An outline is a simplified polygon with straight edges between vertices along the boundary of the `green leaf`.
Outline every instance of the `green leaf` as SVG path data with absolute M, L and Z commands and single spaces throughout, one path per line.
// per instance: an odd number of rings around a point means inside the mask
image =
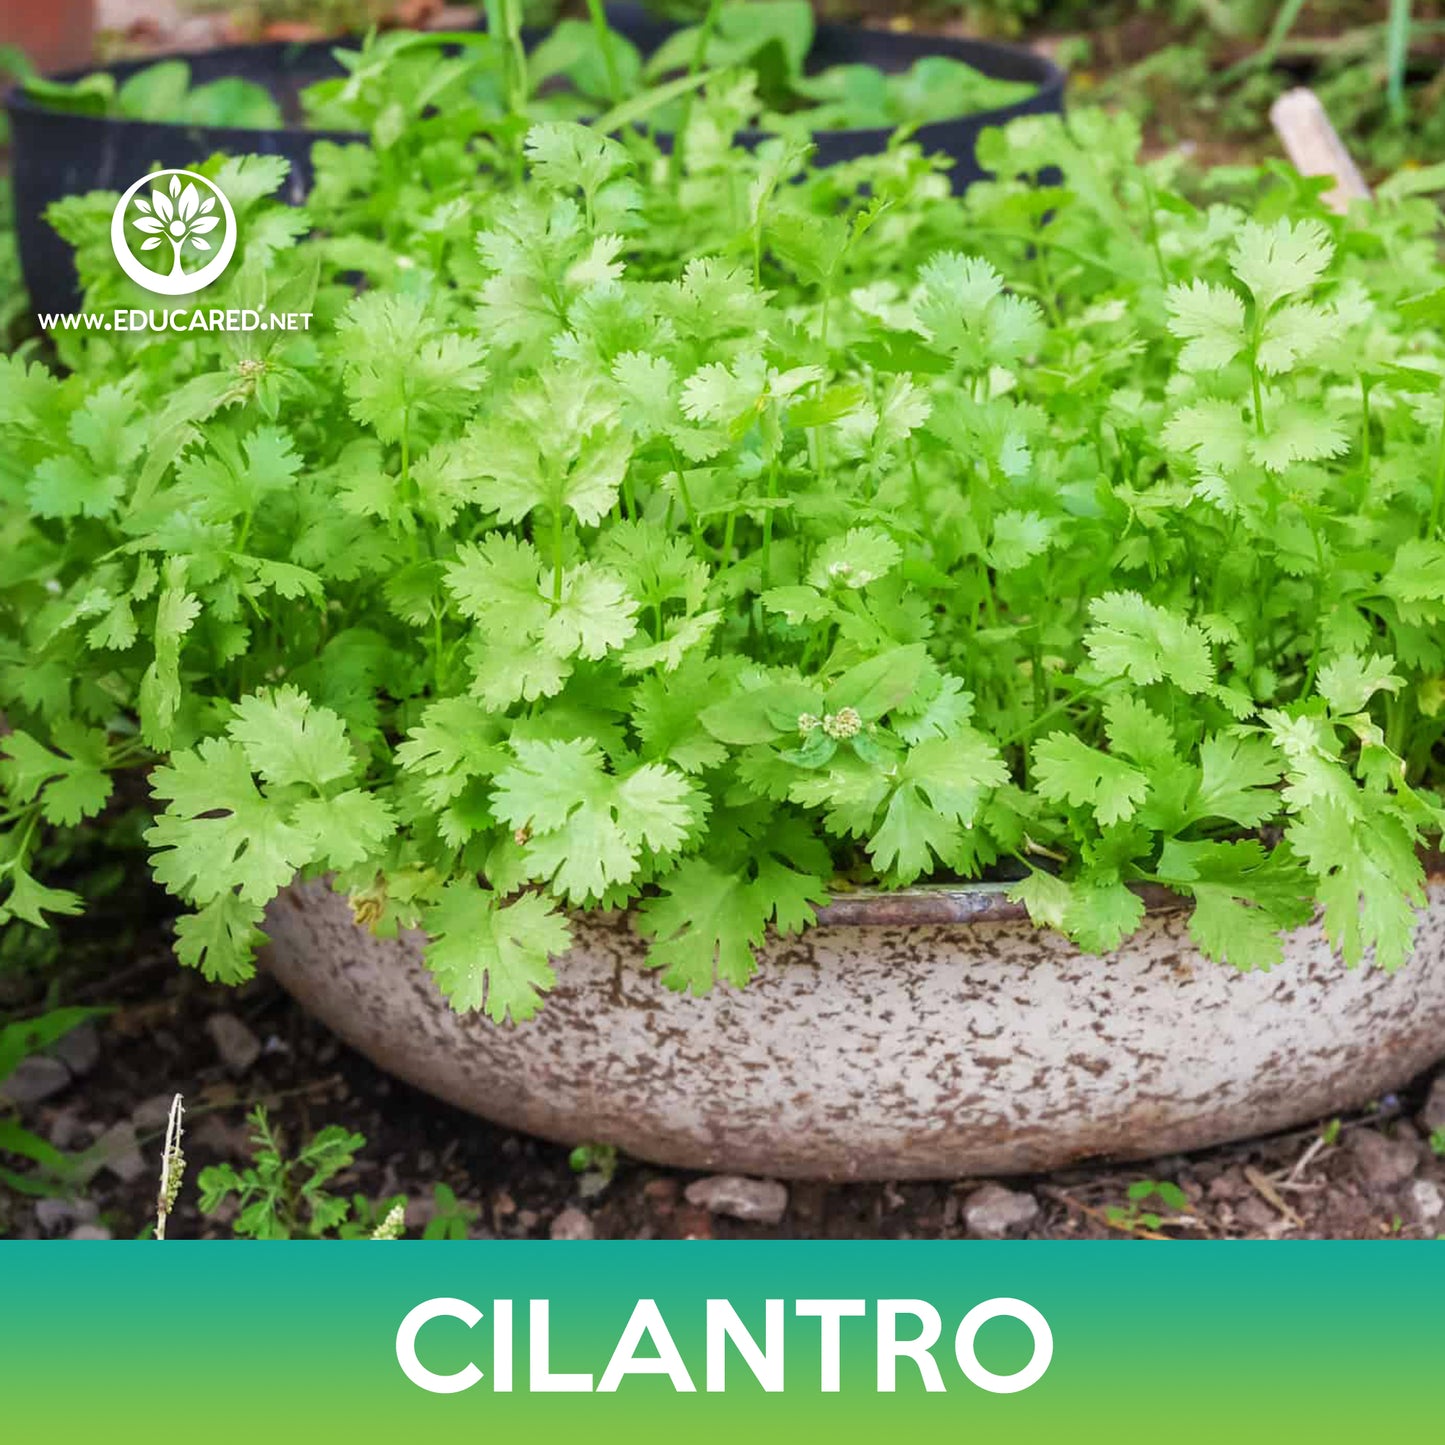
M 1076 806 L 1089 806 L 1102 827 L 1130 818 L 1150 793 L 1147 775 L 1128 763 L 1092 748 L 1076 736 L 1056 731 L 1036 743 L 1033 750 L 1035 785 L 1042 797 Z
M 1108 676 L 1124 676 L 1143 686 L 1167 679 L 1188 694 L 1204 692 L 1216 679 L 1208 639 L 1199 627 L 1174 612 L 1149 603 L 1136 592 L 1111 592 L 1089 603 L 1091 623 L 1084 642 L 1096 665 Z
M 1346 714 L 1359 713 L 1377 692 L 1397 693 L 1404 681 L 1393 672 L 1394 657 L 1373 655 L 1367 658 L 1354 653 L 1347 653 L 1335 658 L 1320 669 L 1316 680 L 1317 690 L 1335 713 Z
M 663 983 L 673 991 L 707 994 L 719 979 L 738 988 L 744 985 L 756 969 L 755 949 L 763 942 L 770 904 L 758 886 L 699 857 L 688 860 L 661 882 L 661 895 L 643 903 L 638 927 L 653 940 L 647 955 L 647 966 L 663 969 Z
M 328 798 L 305 799 L 296 805 L 292 821 L 301 831 L 315 837 L 314 859 L 326 866 L 338 870 L 350 868 L 378 855 L 382 846 L 396 831 L 396 817 L 391 807 L 385 800 L 358 789 L 351 789 Z
M 176 921 L 176 955 L 182 963 L 199 971 L 210 981 L 235 985 L 245 981 L 255 974 L 255 950 L 266 941 L 259 927 L 264 911 L 259 904 L 245 901 L 233 893 L 227 892 L 214 897 L 195 913 L 182 914 Z
M 1445 603 L 1445 543 L 1413 539 L 1402 544 L 1396 552 L 1393 563 L 1382 582 L 1382 590 L 1397 602 L 1403 619 L 1410 622 L 1420 622 L 1440 617 L 1445 610 L 1440 604 Z
M 910 750 L 880 824 L 869 845 L 869 852 L 880 871 L 893 873 L 901 883 L 909 883 L 934 866 L 934 858 L 946 863 L 955 852 L 960 828 L 972 828 L 987 794 L 1007 781 L 1007 769 L 993 744 L 981 734 L 967 728 L 958 736 L 923 741 Z
M 1137 928 L 1144 915 L 1144 902 L 1118 878 L 1082 879 L 1074 884 L 1065 921 L 1065 929 L 1083 950 L 1093 953 L 1111 953 Z
M 526 894 L 504 906 L 495 894 L 470 881 L 454 881 L 446 885 L 437 903 L 424 911 L 422 920 L 429 939 L 424 951 L 425 962 L 454 1009 L 460 1012 L 482 1011 L 496 1023 L 522 1022 L 532 1017 L 541 1005 L 542 995 L 556 983 L 550 960 L 566 953 L 572 939 L 567 921 L 542 895 Z
M 621 777 L 606 773 L 601 753 L 591 741 L 543 742 L 513 739 L 516 762 L 497 776 L 491 806 L 498 817 L 527 836 L 524 857 L 530 876 L 548 880 L 560 895 L 578 903 L 598 900 L 612 887 L 630 882 L 640 868 L 644 848 L 658 855 L 677 849 L 700 814 L 700 803 L 690 783 L 674 769 L 658 763 L 643 764 Z
M 72 826 L 101 812 L 111 795 L 112 785 L 108 770 L 109 752 L 104 732 L 63 724 L 54 728 L 54 736 L 70 756 L 50 751 L 20 729 L 0 737 L 0 780 L 12 801 L 24 805 L 41 796 L 41 812 L 46 821 L 58 826 Z
M 901 548 L 879 528 L 856 528 L 839 537 L 830 538 L 820 549 L 807 575 L 808 584 L 822 592 L 831 588 L 859 590 L 887 575 L 901 560 Z
M 241 744 L 252 769 L 274 787 L 303 782 L 320 791 L 331 783 L 353 777 L 356 765 L 343 722 L 331 709 L 313 706 L 309 697 L 289 684 L 266 693 L 248 694 L 235 705 L 235 716 L 226 729 L 231 738 Z
M 800 715 L 816 714 L 823 706 L 819 692 L 803 682 L 784 682 L 743 690 L 720 702 L 709 705 L 699 713 L 699 719 L 708 734 L 720 742 L 740 746 L 770 742 L 787 733 L 796 733 Z
M 1275 749 L 1263 738 L 1215 734 L 1205 739 L 1200 748 L 1201 779 L 1189 809 L 1191 819 L 1198 820 L 1212 817 L 1228 819 L 1246 828 L 1256 828 L 1270 819 L 1279 811 L 1281 799 L 1277 789 L 1281 771 Z
M 930 665 L 926 649 L 919 643 L 893 649 L 853 666 L 838 677 L 828 689 L 826 704 L 829 713 L 847 707 L 853 708 L 864 721 L 873 721 L 905 703 L 911 698 Z
M 1243 349 L 1246 343 L 1243 302 L 1233 291 L 1197 280 L 1171 287 L 1165 296 L 1170 315 L 1169 330 L 1186 342 L 1180 354 L 1179 365 L 1185 371 L 1219 370 L 1229 364 Z
M 250 760 L 239 742 L 207 738 L 195 749 L 173 754 L 170 765 L 156 770 L 151 777 L 152 792 L 168 805 L 145 836 L 154 849 L 153 867 L 157 880 L 178 896 L 201 906 L 233 890 L 247 903 L 265 905 L 313 857 L 317 844 L 315 836 L 290 822 L 289 811 L 260 794 L 253 781 Z
M 164 586 L 158 600 L 154 628 L 154 660 L 142 679 L 139 694 L 139 709 L 142 735 L 147 743 L 158 750 L 164 750 L 171 742 L 173 726 L 181 700 L 179 664 L 181 645 L 202 610 L 199 599 L 186 590 L 187 560 L 181 557 L 170 557 L 165 563 L 163 573 Z
M 595 660 L 623 646 L 636 632 L 637 601 L 629 596 L 622 579 L 612 572 L 589 563 L 584 563 L 564 571 L 560 598 L 555 608 L 543 624 L 539 635 L 543 645 L 554 656 L 564 658 L 576 655 Z
M 1242 225 L 1230 255 L 1230 264 L 1236 275 L 1251 291 L 1258 307 L 1267 311 L 1280 299 L 1306 291 L 1319 281 L 1329 265 L 1334 249 L 1327 229 L 1318 221 L 1312 219 L 1295 222 L 1283 218 L 1268 226 L 1252 221 Z

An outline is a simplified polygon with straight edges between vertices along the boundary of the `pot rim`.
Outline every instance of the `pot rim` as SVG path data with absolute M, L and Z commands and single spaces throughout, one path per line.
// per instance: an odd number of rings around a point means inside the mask
M 1034 926 L 1024 905 L 1010 900 L 1006 894 L 1019 880 L 914 885 L 894 892 L 871 887 L 833 896 L 816 910 L 816 927 L 908 927 L 945 924 L 970 925 L 981 923 L 1024 922 Z M 1130 884 L 1131 890 L 1144 901 L 1146 915 L 1166 915 L 1190 909 L 1190 899 L 1159 884 Z M 1445 885 L 1445 854 L 1428 849 L 1422 854 L 1427 884 Z

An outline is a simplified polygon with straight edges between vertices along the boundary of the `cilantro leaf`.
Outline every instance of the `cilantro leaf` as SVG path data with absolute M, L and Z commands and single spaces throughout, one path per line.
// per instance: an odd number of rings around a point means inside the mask
M 429 938 L 424 950 L 425 963 L 457 1012 L 482 1011 L 496 1023 L 524 1022 L 537 1012 L 544 993 L 556 983 L 550 960 L 565 953 L 571 944 L 570 924 L 540 894 L 526 894 L 505 905 L 494 894 L 471 881 L 448 882 L 436 903 L 423 912 L 422 921 Z
M 236 704 L 234 717 L 227 727 L 228 735 L 242 746 L 252 769 L 275 787 L 304 782 L 321 791 L 327 784 L 352 777 L 356 769 L 343 721 L 330 709 L 313 706 L 308 696 L 289 684 L 268 693 L 251 693 Z
M 267 798 L 255 788 L 250 760 L 239 742 L 215 738 L 203 740 L 195 749 L 173 754 L 170 765 L 155 770 L 151 780 L 152 792 L 168 805 L 145 836 L 154 849 L 153 868 L 158 881 L 179 897 L 203 905 L 234 889 L 246 903 L 266 904 L 315 853 L 316 836 L 291 822 L 289 810 Z
M 644 848 L 660 855 L 677 849 L 701 814 L 701 801 L 684 776 L 664 764 L 646 763 L 621 776 L 606 773 L 601 752 L 591 741 L 548 742 L 517 739 L 512 743 L 516 761 L 497 776 L 491 804 L 499 819 L 528 836 L 523 853 L 532 877 L 548 879 L 560 895 L 576 902 L 594 901 L 637 876 Z
M 1043 797 L 1075 806 L 1088 806 L 1093 810 L 1100 824 L 1106 826 L 1130 818 L 1149 793 L 1149 777 L 1131 764 L 1090 747 L 1078 737 L 1055 730 L 1034 745 L 1033 755 L 1036 786 Z
M 1204 692 L 1216 679 L 1207 637 L 1200 628 L 1174 612 L 1150 603 L 1135 592 L 1112 592 L 1094 599 L 1088 608 L 1092 623 L 1085 637 L 1085 645 L 1097 666 L 1109 676 L 1124 676 L 1141 686 L 1167 679 L 1188 694 Z

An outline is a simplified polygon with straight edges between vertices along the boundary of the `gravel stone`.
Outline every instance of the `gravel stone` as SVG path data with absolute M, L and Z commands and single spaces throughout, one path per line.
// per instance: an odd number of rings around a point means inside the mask
M 561 1211 L 553 1221 L 550 1228 L 550 1237 L 554 1240 L 590 1240 L 595 1238 L 595 1227 L 591 1218 L 579 1209 L 569 1206 Z
M 1431 1180 L 1418 1179 L 1411 1186 L 1407 1196 L 1412 1212 L 1419 1224 L 1433 1227 L 1445 1212 L 1445 1193 L 1438 1184 Z
M 1445 1072 L 1442 1072 L 1433 1082 L 1425 1104 L 1418 1118 L 1422 1127 L 1428 1134 L 1445 1129 Z
M 0 1085 L 0 1097 L 20 1106 L 38 1103 L 64 1090 L 71 1082 L 71 1072 L 59 1059 L 43 1055 L 36 1055 L 22 1059 L 10 1075 Z
M 195 1126 L 186 1128 L 185 1143 L 188 1153 L 191 1145 L 224 1159 L 241 1159 L 250 1156 L 250 1127 L 241 1118 L 229 1122 L 219 1114 L 210 1114 L 202 1117 Z
M 68 1235 L 69 1240 L 107 1241 L 113 1238 L 112 1232 L 107 1228 L 98 1224 L 90 1223 L 83 1223 L 76 1226 Z
M 103 1161 L 102 1167 L 108 1170 L 124 1183 L 133 1183 L 147 1172 L 148 1166 L 139 1149 L 135 1127 L 128 1119 L 110 1127 L 97 1140 L 95 1146 Z
M 1013 1230 L 1022 1228 L 1033 1222 L 1040 1214 L 1040 1204 L 1031 1193 L 1010 1190 L 995 1184 L 987 1184 L 970 1195 L 964 1204 L 964 1220 L 970 1234 L 983 1239 L 1002 1239 Z
M 721 1214 L 745 1221 L 776 1224 L 781 1221 L 788 1207 L 788 1188 L 779 1181 L 732 1175 L 718 1175 L 695 1181 L 686 1188 L 685 1195 L 688 1202 L 712 1214 Z
M 37 1199 L 34 1209 L 36 1222 L 42 1232 L 48 1235 L 58 1235 L 78 1223 L 93 1223 L 98 1217 L 98 1209 L 91 1200 L 74 1200 L 55 1197 Z
M 99 1032 L 93 1024 L 85 1023 L 71 1030 L 52 1045 L 50 1052 L 64 1063 L 75 1076 L 83 1076 L 92 1071 L 100 1060 L 101 1048 Z
M 242 1076 L 250 1070 L 262 1053 L 262 1043 L 243 1021 L 232 1013 L 215 1013 L 207 1019 L 206 1028 L 226 1069 L 235 1076 Z
M 1357 1129 L 1349 1134 L 1348 1147 L 1362 1180 L 1368 1185 L 1381 1188 L 1392 1188 L 1401 1184 L 1413 1175 L 1419 1162 L 1419 1150 L 1416 1144 L 1403 1138 L 1390 1138 L 1373 1130 Z
M 169 1092 L 153 1095 L 137 1104 L 132 1111 L 131 1120 L 138 1130 L 150 1130 L 163 1129 L 167 1124 L 174 1095 Z
M 85 1147 L 93 1140 L 94 1130 L 83 1120 L 75 1109 L 65 1108 L 56 1112 L 48 1128 L 48 1140 L 57 1149 L 68 1151 Z

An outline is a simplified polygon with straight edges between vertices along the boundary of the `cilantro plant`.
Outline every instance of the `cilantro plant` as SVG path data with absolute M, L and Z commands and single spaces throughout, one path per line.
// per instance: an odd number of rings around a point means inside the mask
M 252 1162 L 239 1171 L 225 1163 L 203 1169 L 199 1177 L 201 1214 L 215 1215 L 228 1200 L 235 1204 L 233 1231 L 238 1236 L 267 1240 L 299 1238 L 397 1238 L 406 1201 L 401 1195 L 374 1205 L 358 1194 L 348 1201 L 326 1187 L 354 1163 L 357 1151 L 365 1147 L 366 1138 L 336 1125 L 323 1127 L 290 1158 L 262 1106 L 247 1115 L 252 1129 Z
M 32 871 L 38 840 L 144 795 L 123 773 L 147 778 L 155 876 L 183 903 L 177 954 L 214 979 L 246 978 L 269 901 L 296 877 L 329 876 L 368 928 L 424 930 L 428 965 L 455 1008 L 521 1021 L 541 1005 L 579 910 L 629 909 L 667 986 L 697 992 L 747 982 L 767 932 L 798 932 L 839 889 L 989 878 L 1090 952 L 1120 948 L 1142 920 L 1141 883 L 1183 894 L 1200 949 L 1238 969 L 1278 961 L 1281 933 L 1317 910 L 1346 962 L 1403 963 L 1425 894 L 1421 851 L 1438 833 L 1445 702 L 1445 382 L 1437 209 L 1402 180 L 1344 219 L 1322 209 L 1314 182 L 1242 171 L 1189 183 L 1166 161 L 1142 167 L 1131 122 L 1094 113 L 1026 121 L 986 138 L 984 160 L 998 177 L 959 200 L 915 145 L 821 172 L 787 139 L 745 153 L 729 140 L 755 107 L 755 77 L 731 70 L 702 86 L 671 157 L 639 128 L 377 126 L 371 146 L 316 145 L 316 184 L 305 211 L 276 203 L 284 165 L 257 156 L 208 165 L 237 211 L 243 250 L 207 305 L 312 311 L 309 332 L 59 332 L 57 371 L 11 356 L 0 381 L 0 702 L 13 729 L 4 739 L 3 909 L 31 922 L 80 904 Z M 108 195 L 58 206 L 95 309 L 138 304 L 108 256 Z
M 1030 83 L 998 79 L 950 56 L 926 56 L 898 75 L 861 63 L 806 69 L 814 38 L 814 14 L 808 0 L 739 0 L 712 5 L 702 23 L 675 30 L 654 53 L 644 56 L 629 38 L 608 26 L 601 4 L 592 5 L 592 20 L 562 19 L 529 52 L 522 46 L 520 0 L 492 0 L 487 32 L 420 32 L 397 29 L 371 33 L 355 47 L 333 51 L 346 73 L 308 86 L 300 96 L 307 125 L 317 128 L 392 131 L 414 123 L 445 131 L 518 113 L 534 121 L 595 119 L 615 107 L 647 101 L 651 126 L 671 133 L 691 113 L 684 93 L 670 94 L 678 81 L 712 67 L 743 67 L 753 78 L 757 91 L 749 122 L 767 130 L 811 130 L 929 124 L 1015 103 L 1037 89 Z M 192 87 L 187 63 L 172 58 L 146 67 L 119 84 L 105 71 L 68 83 L 33 77 L 26 81 L 26 94 L 55 110 L 185 124 L 267 129 L 283 126 L 282 110 L 262 85 L 231 77 Z

